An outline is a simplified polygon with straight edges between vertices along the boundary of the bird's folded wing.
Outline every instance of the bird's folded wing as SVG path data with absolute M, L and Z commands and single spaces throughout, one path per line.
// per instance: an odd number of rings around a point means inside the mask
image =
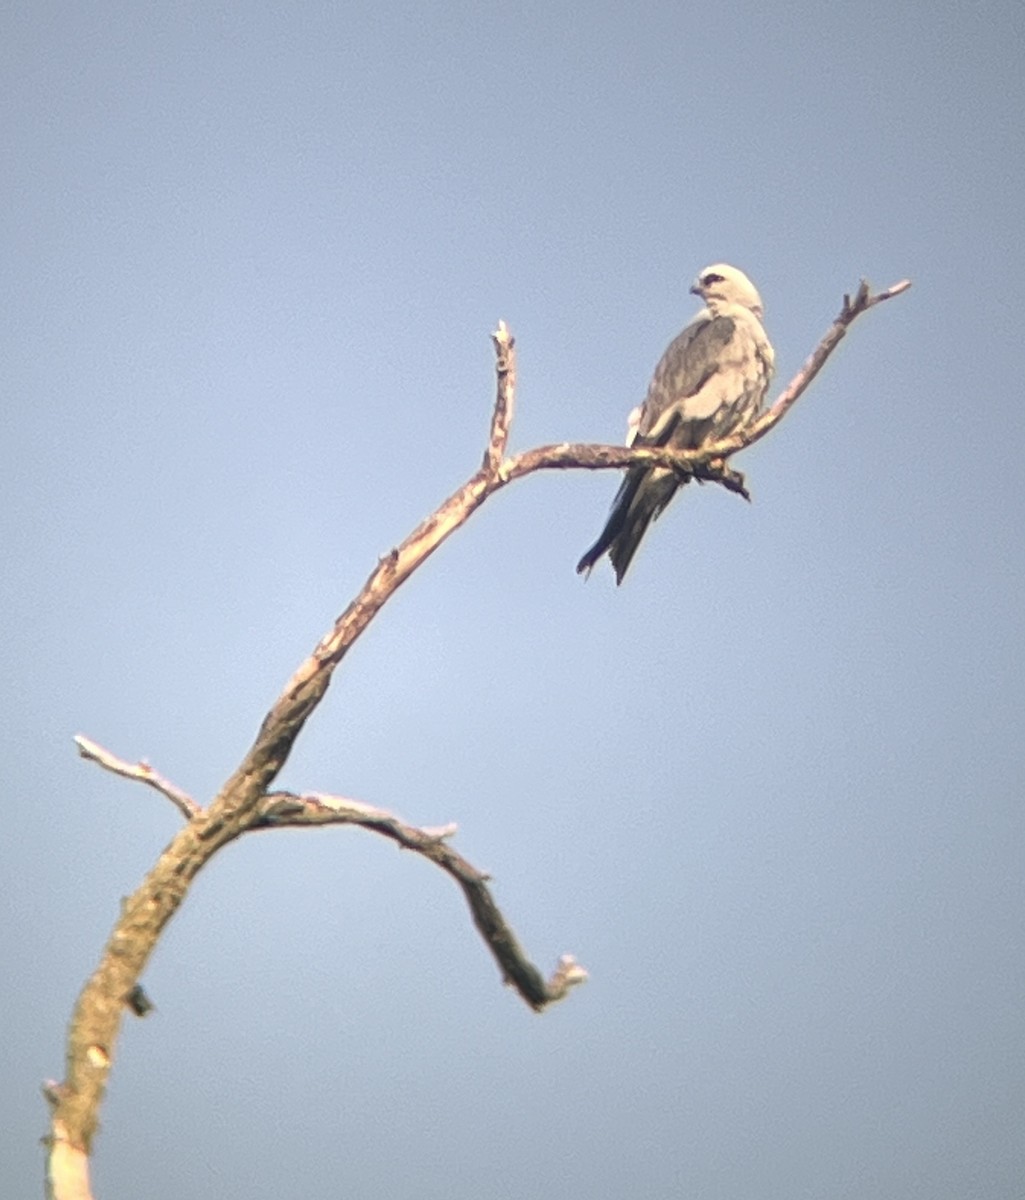
M 733 317 L 722 315 L 714 317 L 705 312 L 683 330 L 670 344 L 656 368 L 642 409 L 637 439 L 640 444 L 665 445 L 672 429 L 681 418 L 706 417 L 710 413 L 689 411 L 687 402 L 697 396 L 722 367 L 730 344 L 737 332 L 737 324 Z

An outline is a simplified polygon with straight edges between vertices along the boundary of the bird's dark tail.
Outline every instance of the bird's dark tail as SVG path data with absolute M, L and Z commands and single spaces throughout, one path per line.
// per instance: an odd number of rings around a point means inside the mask
M 597 562 L 609 547 L 615 536 L 615 532 L 610 533 L 607 525 L 598 540 L 586 551 L 579 561 L 576 567 L 576 573 L 588 576 Z
M 577 565 L 577 573 L 588 573 L 602 556 L 608 552 L 616 577 L 617 585 L 621 583 L 649 524 L 659 515 L 672 498 L 680 484 L 679 479 L 671 473 L 656 476 L 649 468 L 628 472 L 613 503 L 607 522 L 598 539 L 582 557 Z
M 641 480 L 642 472 L 628 472 L 620 486 L 612 505 L 605 526 L 595 543 L 587 550 L 578 563 L 576 569 L 578 574 L 588 574 L 598 561 L 610 548 L 623 530 L 630 505 L 635 496 Z

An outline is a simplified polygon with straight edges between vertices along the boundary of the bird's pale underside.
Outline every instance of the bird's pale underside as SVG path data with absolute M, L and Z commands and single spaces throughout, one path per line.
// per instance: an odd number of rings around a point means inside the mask
M 763 310 L 759 294 L 747 276 L 737 268 L 719 262 L 702 270 L 690 291 L 704 299 L 705 306 L 667 348 L 655 371 L 640 413 L 631 414 L 629 445 L 693 449 L 741 430 L 760 415 L 774 367 L 774 353 L 761 322 Z M 577 572 L 588 572 L 607 551 L 617 579 L 621 583 L 649 524 L 664 511 L 683 481 L 670 469 L 640 465 L 628 468 L 600 537 L 579 561 Z

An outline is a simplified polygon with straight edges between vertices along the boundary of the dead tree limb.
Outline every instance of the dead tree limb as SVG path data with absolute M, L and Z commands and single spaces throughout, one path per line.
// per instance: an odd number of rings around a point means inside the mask
M 143 762 L 130 765 L 83 736 L 76 739 L 80 754 L 116 774 L 145 783 L 171 799 L 186 821 L 137 889 L 125 902 L 98 964 L 78 998 L 68 1034 L 65 1081 L 43 1086 L 51 1111 L 47 1172 L 48 1194 L 56 1200 L 90 1200 L 89 1155 L 125 1009 L 138 994 L 141 975 L 163 929 L 184 900 L 193 879 L 221 847 L 245 833 L 281 825 L 356 824 L 379 833 L 431 859 L 457 881 L 465 895 L 475 923 L 508 983 L 537 1011 L 560 998 L 587 973 L 566 955 L 548 982 L 527 959 L 488 890 L 486 878 L 446 844 L 452 831 L 418 829 L 381 810 L 325 794 L 296 795 L 270 791 L 303 727 L 325 695 L 338 664 L 388 600 L 419 566 L 493 494 L 514 480 L 544 469 L 618 469 L 645 462 L 670 467 L 688 476 L 716 482 L 746 496 L 744 477 L 730 468 L 726 460 L 773 428 L 803 393 L 858 315 L 911 286 L 906 280 L 874 296 L 863 281 L 793 381 L 763 416 L 745 432 L 689 452 L 570 443 L 545 446 L 506 458 L 515 394 L 515 340 L 502 322 L 495 333 L 497 390 L 482 467 L 401 542 L 380 560 L 363 587 L 292 676 L 265 717 L 250 750 L 205 809 Z
M 454 879 L 463 892 L 476 927 L 499 967 L 505 982 L 515 988 L 532 1009 L 538 1011 L 563 998 L 572 986 L 587 979 L 586 971 L 568 954 L 561 956 L 555 972 L 547 981 L 527 957 L 488 888 L 489 876 L 474 867 L 447 843 L 457 830 L 455 824 L 429 829 L 410 826 L 390 813 L 347 798 L 320 794 L 298 796 L 287 793 L 271 793 L 266 798 L 264 822 L 253 828 L 287 825 L 305 827 L 329 824 L 353 824 L 377 832 L 436 864 Z

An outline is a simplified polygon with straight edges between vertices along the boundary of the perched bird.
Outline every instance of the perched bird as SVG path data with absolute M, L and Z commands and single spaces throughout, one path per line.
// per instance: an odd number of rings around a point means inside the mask
M 627 445 L 694 449 L 742 429 L 759 416 L 774 368 L 774 352 L 761 323 L 763 308 L 759 294 L 747 276 L 737 268 L 719 262 L 702 270 L 690 291 L 703 299 L 706 305 L 669 345 L 657 366 L 644 403 L 631 414 Z M 576 567 L 578 573 L 588 572 L 607 551 L 620 584 L 649 524 L 665 509 L 683 481 L 671 469 L 638 465 L 629 468 L 615 498 L 604 530 Z

